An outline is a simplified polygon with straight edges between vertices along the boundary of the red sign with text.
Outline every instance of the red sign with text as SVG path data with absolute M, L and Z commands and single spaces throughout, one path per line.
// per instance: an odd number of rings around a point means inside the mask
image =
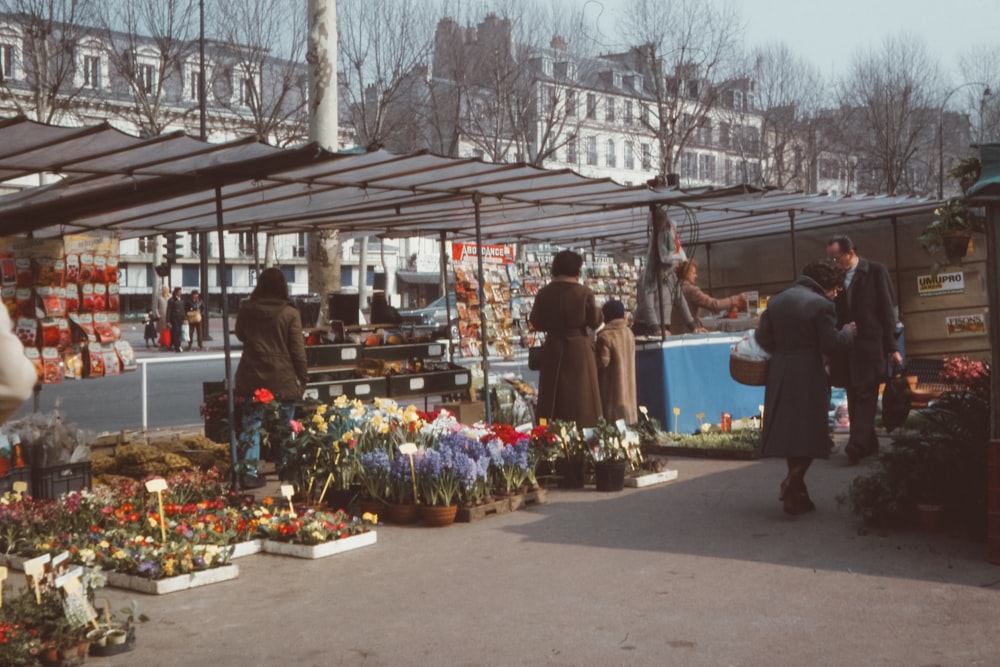
M 476 259 L 477 255 L 477 248 L 481 246 L 484 262 L 503 263 L 505 264 L 514 262 L 514 250 L 512 246 L 498 245 L 487 245 L 479 246 L 469 243 L 452 243 L 452 255 L 453 261 L 471 261 Z

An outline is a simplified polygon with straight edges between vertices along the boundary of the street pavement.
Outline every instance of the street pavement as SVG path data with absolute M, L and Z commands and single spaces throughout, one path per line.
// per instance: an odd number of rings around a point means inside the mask
M 103 665 L 463 665 L 1000 665 L 996 620 L 1000 615 L 1000 568 L 986 563 L 986 546 L 949 531 L 930 533 L 906 530 L 866 533 L 857 519 L 838 507 L 835 499 L 865 467 L 849 467 L 842 453 L 814 465 L 807 479 L 818 510 L 800 517 L 784 516 L 776 494 L 785 469 L 782 460 L 735 461 L 671 458 L 668 466 L 679 471 L 678 481 L 655 487 L 603 494 L 592 490 L 550 490 L 549 502 L 509 514 L 445 528 L 379 525 L 377 545 L 312 562 L 264 554 L 239 559 L 239 579 L 163 596 L 147 596 L 109 588 L 104 591 L 116 609 L 134 598 L 151 620 L 139 627 L 135 652 L 99 661 Z

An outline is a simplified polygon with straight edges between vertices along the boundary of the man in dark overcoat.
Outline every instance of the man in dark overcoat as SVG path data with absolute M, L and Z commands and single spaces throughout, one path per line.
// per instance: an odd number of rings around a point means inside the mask
M 851 463 L 855 464 L 865 457 L 878 453 L 878 441 L 874 425 L 877 407 L 879 385 L 887 378 L 887 362 L 890 356 L 895 364 L 902 365 L 902 358 L 894 335 L 896 320 L 891 279 L 885 265 L 859 257 L 851 238 L 838 235 L 827 242 L 826 255 L 846 270 L 845 288 L 835 299 L 838 327 L 853 321 L 857 328 L 857 338 L 848 352 L 834 355 L 830 360 L 831 384 L 846 389 L 850 425 L 850 436 L 845 451 Z

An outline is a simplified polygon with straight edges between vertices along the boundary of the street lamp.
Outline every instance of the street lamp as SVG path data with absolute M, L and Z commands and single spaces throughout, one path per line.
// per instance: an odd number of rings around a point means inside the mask
M 939 174 L 938 193 L 938 199 L 943 199 L 944 175 L 944 153 L 943 130 L 943 120 L 946 106 L 952 95 L 961 90 L 967 87 L 976 85 L 983 86 L 983 92 L 980 104 L 980 138 L 982 134 L 982 115 L 985 104 L 986 98 L 991 96 L 991 90 L 988 84 L 974 81 L 964 83 L 950 90 L 945 96 L 940 107 L 938 129 Z

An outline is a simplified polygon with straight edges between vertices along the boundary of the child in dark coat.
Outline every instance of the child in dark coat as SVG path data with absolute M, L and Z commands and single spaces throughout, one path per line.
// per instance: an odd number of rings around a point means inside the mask
M 144 327 L 144 338 L 147 348 L 156 345 L 158 336 L 156 324 L 159 319 L 158 315 L 155 311 L 150 310 L 143 321 Z

